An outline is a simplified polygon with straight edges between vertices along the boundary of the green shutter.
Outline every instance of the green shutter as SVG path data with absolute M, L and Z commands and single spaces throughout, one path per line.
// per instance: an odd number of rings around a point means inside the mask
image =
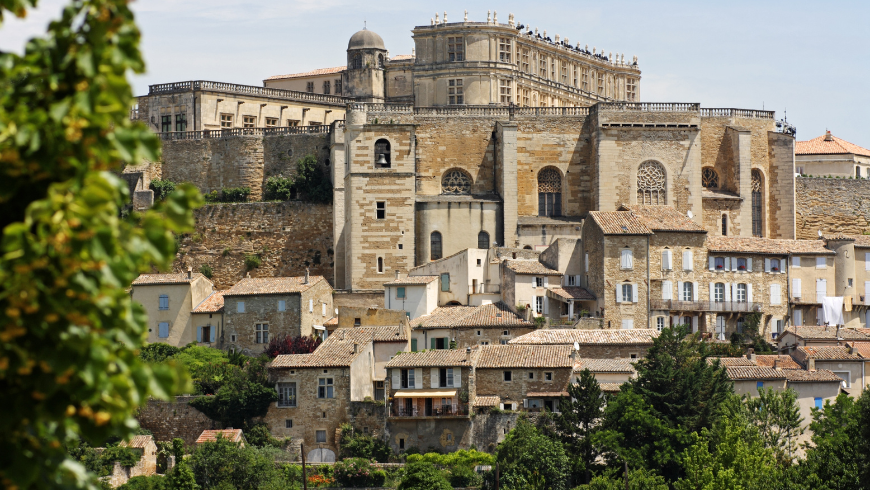
M 435 339 L 434 337 L 430 339 L 431 349 L 436 349 L 436 337 Z
M 412 339 L 411 342 L 411 350 L 412 352 L 416 352 L 417 350 L 417 339 Z
M 445 337 L 444 340 L 444 348 L 446 349 L 450 349 L 450 339 L 449 337 Z

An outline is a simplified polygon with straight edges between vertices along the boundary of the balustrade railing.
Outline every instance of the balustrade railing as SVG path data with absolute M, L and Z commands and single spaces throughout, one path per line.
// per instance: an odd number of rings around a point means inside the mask
M 651 299 L 650 304 L 650 310 L 687 311 L 724 312 L 756 312 L 761 310 L 762 304 L 755 302 L 727 301 L 689 301 L 667 300 L 661 300 Z
M 430 409 L 415 406 L 409 408 L 405 406 L 394 406 L 391 415 L 395 417 L 427 417 L 450 416 L 463 416 L 468 415 L 468 410 L 467 406 L 459 405 L 433 405 Z
M 646 112 L 698 112 L 700 108 L 700 104 L 696 103 L 655 103 L 633 102 L 607 102 L 605 103 L 599 103 L 595 106 L 599 112 L 629 112 L 633 111 Z
M 332 132 L 331 125 L 314 125 L 310 126 L 271 127 L 259 128 L 231 128 L 211 130 L 191 131 L 163 132 L 156 133 L 160 139 L 165 141 L 186 140 L 196 140 L 210 138 L 224 138 L 234 136 L 269 136 L 299 134 L 327 134 Z
M 340 105 L 347 104 L 347 99 L 341 96 L 310 93 L 290 90 L 210 81 L 197 80 L 153 85 L 149 85 L 149 95 L 157 95 L 200 90 L 208 90 L 226 93 L 260 96 L 293 100 L 298 100 Z
M 348 110 L 365 111 L 371 115 L 388 114 L 411 114 L 425 116 L 510 116 L 511 112 L 517 116 L 587 116 L 590 112 L 590 107 L 522 107 L 467 105 L 455 106 L 419 107 L 403 104 L 348 104 Z
M 766 119 L 773 120 L 775 116 L 775 111 L 754 110 L 730 108 L 702 108 L 700 114 L 703 117 L 735 117 L 751 119 Z

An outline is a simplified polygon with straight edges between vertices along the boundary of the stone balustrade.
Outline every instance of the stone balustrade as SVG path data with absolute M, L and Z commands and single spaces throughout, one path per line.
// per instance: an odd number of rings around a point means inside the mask
M 283 89 L 262 87 L 229 83 L 197 80 L 153 85 L 149 85 L 149 95 L 160 95 L 205 90 L 229 94 L 257 96 L 288 100 L 314 102 L 327 105 L 344 106 L 348 99 L 341 96 L 310 93 Z
M 754 110 L 730 108 L 702 108 L 700 113 L 701 117 L 734 117 L 752 119 L 766 119 L 773 120 L 775 111 Z
M 312 125 L 310 126 L 270 127 L 252 128 L 231 128 L 216 130 L 186 131 L 168 132 L 160 132 L 156 133 L 160 139 L 165 141 L 186 140 L 198 140 L 208 138 L 224 138 L 236 136 L 271 136 L 297 134 L 327 134 L 332 132 L 332 125 Z

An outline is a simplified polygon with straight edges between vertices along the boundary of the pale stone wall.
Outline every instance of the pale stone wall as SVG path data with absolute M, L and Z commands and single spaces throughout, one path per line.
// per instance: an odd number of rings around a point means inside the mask
M 300 319 L 301 313 L 300 294 L 285 294 L 283 295 L 267 295 L 225 296 L 224 300 L 225 322 L 222 345 L 227 349 L 238 350 L 249 355 L 259 355 L 269 343 L 256 343 L 255 323 L 267 323 L 269 338 L 287 335 L 295 337 L 300 335 Z M 285 301 L 286 311 L 278 312 L 278 301 Z M 239 302 L 244 302 L 244 313 L 237 312 Z
M 186 396 L 177 396 L 171 401 L 166 401 L 150 399 L 137 412 L 136 417 L 141 427 L 152 432 L 155 441 L 170 441 L 175 438 L 182 438 L 186 446 L 194 445 L 202 431 L 219 428 L 217 423 L 198 410 L 190 406 L 189 402 L 198 396 Z
M 600 243 L 593 246 L 602 248 L 603 254 L 603 278 L 605 284 L 600 293 L 596 292 L 597 304 L 604 309 L 605 328 L 619 329 L 623 327 L 622 320 L 633 320 L 633 328 L 649 328 L 648 315 L 648 289 L 647 275 L 648 259 L 647 236 L 617 236 L 607 235 Z M 616 288 L 625 283 L 635 284 L 637 291 L 637 303 L 628 300 L 621 303 L 616 302 Z M 633 258 L 633 267 L 629 269 L 621 269 L 621 251 L 627 247 L 632 250 Z M 590 270 L 594 266 L 590 263 Z
M 795 172 L 805 175 L 816 176 L 827 176 L 838 177 L 846 179 L 857 177 L 857 169 L 860 169 L 860 176 L 865 179 L 870 177 L 870 157 L 851 154 L 839 154 L 835 155 L 795 155 Z M 802 168 L 802 173 L 797 170 Z
M 149 328 L 148 339 L 149 343 L 161 342 L 180 347 L 196 340 L 196 331 L 192 328 L 191 315 L 191 310 L 203 300 L 210 295 L 213 290 L 213 284 L 204 277 L 200 277 L 188 284 L 142 285 L 132 286 L 132 299 L 144 306 L 148 319 Z M 160 339 L 158 325 L 161 321 L 169 323 L 169 337 Z M 159 299 L 160 295 L 167 295 L 169 299 L 169 310 L 159 310 Z
M 795 179 L 796 217 L 797 239 L 816 239 L 818 230 L 828 233 L 835 232 L 850 234 L 862 234 L 870 231 L 870 183 L 865 180 L 833 179 L 811 178 L 804 177 Z
M 500 218 L 500 203 L 492 201 L 474 201 L 456 202 L 446 200 L 442 202 L 416 202 L 416 236 L 418 237 L 416 249 L 416 264 L 425 264 L 431 260 L 431 234 L 436 231 L 442 235 L 442 257 L 446 257 L 467 249 L 477 249 L 479 232 L 488 233 L 490 245 L 495 244 L 503 234 Z M 467 293 L 457 292 L 464 298 L 460 301 L 465 305 Z

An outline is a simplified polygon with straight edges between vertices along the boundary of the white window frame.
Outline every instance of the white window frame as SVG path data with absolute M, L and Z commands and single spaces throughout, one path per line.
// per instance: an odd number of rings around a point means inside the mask
M 296 382 L 280 382 L 276 384 L 276 388 L 279 398 L 276 407 L 287 408 L 297 407 L 297 387 Z
M 621 255 L 620 268 L 624 270 L 633 270 L 633 254 L 631 249 L 626 248 L 621 250 Z

